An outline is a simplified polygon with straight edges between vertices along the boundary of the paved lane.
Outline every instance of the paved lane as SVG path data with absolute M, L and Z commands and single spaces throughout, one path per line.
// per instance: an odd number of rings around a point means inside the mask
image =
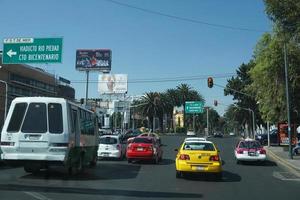
M 183 179 L 175 179 L 175 170 L 174 159 L 176 152 L 173 150 L 179 146 L 184 137 L 174 136 L 167 136 L 162 138 L 164 145 L 164 161 L 159 165 L 155 165 L 147 162 L 128 164 L 127 161 L 99 161 L 97 167 L 93 169 L 89 169 L 83 174 L 72 177 L 70 177 L 60 168 L 51 169 L 49 172 L 42 172 L 36 175 L 28 174 L 24 172 L 22 168 L 8 168 L 4 166 L 0 166 L 0 198 L 5 197 L 4 199 L 40 199 L 44 200 L 49 199 L 61 200 L 70 199 L 156 199 L 265 199 L 281 199 L 289 197 L 289 199 L 297 199 L 300 186 L 299 180 L 289 181 L 282 181 L 277 175 L 284 171 L 276 166 L 274 162 L 268 161 L 266 166 L 252 165 L 237 165 L 233 156 L 233 149 L 236 142 L 236 138 L 224 138 L 212 139 L 218 146 L 221 151 L 222 158 L 225 162 L 224 167 L 224 177 L 222 181 L 215 181 L 212 178 L 203 176 L 188 176 Z

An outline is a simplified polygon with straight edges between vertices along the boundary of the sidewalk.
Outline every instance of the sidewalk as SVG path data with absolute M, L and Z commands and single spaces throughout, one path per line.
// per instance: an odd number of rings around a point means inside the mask
M 267 150 L 267 155 L 277 163 L 277 164 L 282 166 L 288 169 L 293 173 L 299 177 L 300 177 L 300 155 L 293 156 L 293 159 L 289 159 L 288 153 L 289 153 L 286 147 L 274 146 L 267 147 L 266 145 L 265 149 Z

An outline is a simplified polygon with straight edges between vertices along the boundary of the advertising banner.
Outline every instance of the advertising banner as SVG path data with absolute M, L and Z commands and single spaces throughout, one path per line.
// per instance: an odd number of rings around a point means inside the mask
M 111 58 L 112 54 L 111 50 L 107 49 L 93 49 L 88 50 L 77 50 L 76 53 L 76 70 L 83 71 L 93 71 L 110 72 L 111 70 Z
M 127 92 L 128 83 L 127 82 L 127 74 L 101 74 L 99 75 L 98 84 L 98 92 L 101 94 L 123 94 Z
M 279 145 L 281 145 L 286 146 L 284 145 L 289 145 L 288 127 L 288 124 L 284 122 L 280 122 L 282 123 L 278 123 L 278 131 L 279 141 Z M 291 124 L 291 133 L 292 145 L 295 145 L 297 142 L 297 135 L 296 133 L 295 124 Z

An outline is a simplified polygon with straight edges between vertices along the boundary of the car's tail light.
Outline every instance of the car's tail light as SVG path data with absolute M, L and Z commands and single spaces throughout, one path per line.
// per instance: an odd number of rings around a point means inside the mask
M 14 146 L 15 143 L 13 142 L 1 142 L 1 146 Z
M 262 149 L 258 152 L 261 154 L 266 154 L 266 150 L 264 149 Z
M 211 158 L 208 160 L 213 161 L 219 161 L 220 159 L 218 155 L 214 155 L 209 157 Z
M 243 154 L 243 150 L 242 149 L 238 149 L 237 152 L 237 154 Z
M 179 159 L 182 160 L 190 160 L 190 159 L 189 155 L 185 154 L 180 154 Z

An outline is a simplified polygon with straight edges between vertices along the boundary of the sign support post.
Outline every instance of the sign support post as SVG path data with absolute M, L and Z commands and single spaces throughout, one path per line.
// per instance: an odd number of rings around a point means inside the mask
M 86 92 L 85 105 L 87 105 L 88 96 L 88 92 L 89 78 L 89 70 L 87 70 L 86 73 Z

